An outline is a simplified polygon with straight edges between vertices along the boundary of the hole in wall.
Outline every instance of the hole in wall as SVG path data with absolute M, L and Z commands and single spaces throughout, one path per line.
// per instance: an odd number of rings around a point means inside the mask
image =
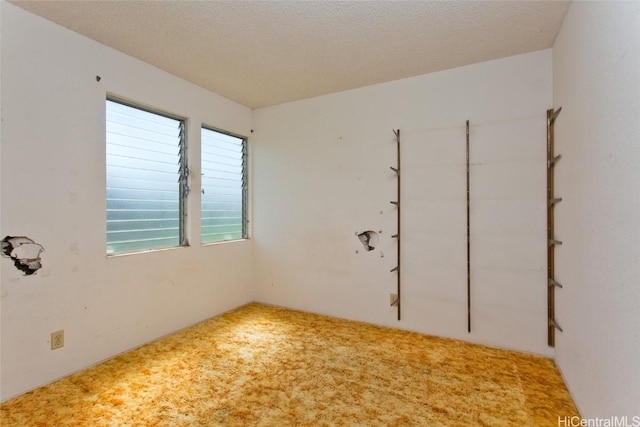
M 378 233 L 372 230 L 368 230 L 357 234 L 358 238 L 363 245 L 366 251 L 370 251 L 374 250 L 378 242 Z
M 44 250 L 43 246 L 29 238 L 24 236 L 6 236 L 1 243 L 1 253 L 3 257 L 7 257 L 14 261 L 14 266 L 26 275 L 32 275 L 42 267 L 40 255 Z

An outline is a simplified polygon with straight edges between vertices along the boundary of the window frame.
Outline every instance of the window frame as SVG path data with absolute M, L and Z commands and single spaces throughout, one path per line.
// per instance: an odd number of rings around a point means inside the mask
M 237 138 L 242 140 L 242 164 L 243 174 L 241 194 L 242 206 L 241 212 L 242 220 L 242 237 L 232 239 L 207 242 L 202 242 L 202 196 L 203 186 L 202 179 L 200 179 L 200 242 L 201 246 L 208 246 L 249 239 L 248 226 L 249 221 L 248 217 L 249 169 L 248 143 L 249 137 L 232 132 L 213 126 L 201 122 L 200 131 L 200 177 L 202 177 L 202 150 L 203 146 L 202 139 L 202 131 L 206 130 Z
M 178 156 L 179 161 L 178 182 L 179 193 L 178 200 L 179 211 L 178 216 L 178 244 L 174 246 L 165 246 L 153 248 L 136 250 L 130 250 L 119 252 L 107 252 L 107 257 L 112 257 L 142 253 L 167 250 L 190 246 L 187 230 L 188 226 L 187 221 L 190 190 L 189 150 L 188 133 L 187 131 L 189 119 L 183 116 L 127 99 L 111 93 L 107 93 L 104 100 L 105 112 L 105 129 L 104 131 L 105 143 L 104 147 L 105 151 L 104 165 L 105 165 L 105 221 L 105 247 L 108 248 L 108 242 L 106 241 L 107 231 L 106 227 L 107 223 L 106 215 L 107 213 L 106 203 L 107 199 L 107 152 L 107 125 L 106 121 L 107 107 L 107 102 L 111 102 L 148 113 L 174 120 L 179 121 L 179 142 L 177 148 L 179 149 Z

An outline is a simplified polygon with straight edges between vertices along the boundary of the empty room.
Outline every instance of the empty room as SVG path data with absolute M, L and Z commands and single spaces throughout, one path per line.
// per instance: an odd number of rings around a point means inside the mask
M 38 1 L 0 0 L 0 240 L 0 426 L 640 426 L 640 1 Z

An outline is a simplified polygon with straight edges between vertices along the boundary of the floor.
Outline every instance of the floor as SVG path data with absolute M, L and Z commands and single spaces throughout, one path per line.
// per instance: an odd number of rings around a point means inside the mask
M 558 417 L 579 415 L 553 361 L 547 358 L 498 349 L 259 304 L 250 304 L 51 384 L 3 403 L 0 407 L 1 426 L 403 426 L 558 426 Z

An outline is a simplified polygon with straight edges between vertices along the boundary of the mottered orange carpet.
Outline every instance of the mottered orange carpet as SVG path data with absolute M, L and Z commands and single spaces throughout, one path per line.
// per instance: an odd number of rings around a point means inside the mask
M 338 319 L 258 304 L 250 304 L 51 384 L 10 400 L 0 406 L 0 426 L 11 426 L 403 426 L 558 426 L 558 417 L 579 415 L 552 359 Z

